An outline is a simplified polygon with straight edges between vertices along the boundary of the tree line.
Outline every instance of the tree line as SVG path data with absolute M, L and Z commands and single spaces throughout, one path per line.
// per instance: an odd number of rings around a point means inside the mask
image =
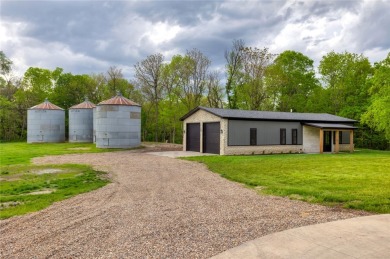
M 126 97 L 142 105 L 142 141 L 167 141 L 173 143 L 182 143 L 182 124 L 178 119 L 192 109 L 200 105 L 209 107 L 254 110 L 328 113 L 359 120 L 359 128 L 355 136 L 356 146 L 380 149 L 390 149 L 390 52 L 383 61 L 372 64 L 365 55 L 346 52 L 341 53 L 331 52 L 322 57 L 318 69 L 315 69 L 313 60 L 299 52 L 288 50 L 279 54 L 271 53 L 268 48 L 259 48 L 246 46 L 243 40 L 234 40 L 231 47 L 224 52 L 225 62 L 225 71 L 212 70 L 211 60 L 198 49 L 188 50 L 184 55 L 175 55 L 169 61 L 160 53 L 153 54 L 133 65 L 135 77 L 129 80 L 124 77 L 120 68 L 112 66 L 104 73 L 75 75 L 64 71 L 61 67 L 53 70 L 35 67 L 28 68 L 22 77 L 15 77 L 12 72 L 13 62 L 0 50 L 1 73 L 0 82 L 0 141 L 13 141 L 26 139 L 26 110 L 47 98 L 54 103 L 65 109 L 82 102 L 87 96 L 94 104 L 114 96 L 118 90 Z

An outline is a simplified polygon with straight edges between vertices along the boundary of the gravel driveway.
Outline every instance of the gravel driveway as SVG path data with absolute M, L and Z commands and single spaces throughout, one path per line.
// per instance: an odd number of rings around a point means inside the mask
M 80 257 L 85 258 L 141 258 L 206 258 L 250 240 L 275 232 L 306 225 L 354 217 L 369 214 L 364 212 L 343 210 L 289 200 L 284 198 L 258 195 L 253 191 L 210 172 L 201 164 L 131 151 L 123 151 L 110 153 L 70 155 L 34 159 L 37 164 L 82 163 L 91 164 L 96 169 L 109 171 L 113 182 L 98 190 L 56 203 L 42 211 L 0 221 L 0 258 Z

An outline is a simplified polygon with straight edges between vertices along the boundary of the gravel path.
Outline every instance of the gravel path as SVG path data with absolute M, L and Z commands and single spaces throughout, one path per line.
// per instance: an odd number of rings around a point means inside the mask
M 350 211 L 310 204 L 278 197 L 262 196 L 253 191 L 210 172 L 202 164 L 130 151 L 121 152 L 77 155 L 69 155 L 34 159 L 37 164 L 84 163 L 91 164 L 96 169 L 108 171 L 111 175 L 113 182 L 98 190 L 56 203 L 42 211 L 0 221 L 0 258 L 41 258 L 46 257 L 119 258 L 206 258 L 238 245 L 246 241 L 275 232 L 306 225 L 354 217 L 369 214 L 361 211 Z

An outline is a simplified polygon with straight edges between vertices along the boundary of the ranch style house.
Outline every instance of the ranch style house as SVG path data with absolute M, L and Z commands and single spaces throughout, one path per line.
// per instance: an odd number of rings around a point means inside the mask
M 225 155 L 252 154 L 293 153 L 315 153 L 347 151 L 354 152 L 353 136 L 355 120 L 329 114 L 261 111 L 209 108 L 198 106 L 179 119 L 183 122 L 183 151 L 192 151 Z

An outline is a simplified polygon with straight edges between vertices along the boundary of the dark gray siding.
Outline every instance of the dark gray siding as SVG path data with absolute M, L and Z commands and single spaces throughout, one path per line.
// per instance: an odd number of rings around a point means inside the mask
M 297 144 L 302 145 L 302 127 L 300 122 L 289 122 L 267 121 L 257 121 L 235 120 L 229 120 L 228 125 L 228 145 L 231 146 L 241 145 L 243 146 L 250 145 L 250 128 L 257 128 L 257 145 L 280 145 L 280 129 L 285 127 L 286 131 L 286 144 L 291 146 L 292 142 L 292 129 L 298 129 L 298 137 Z

